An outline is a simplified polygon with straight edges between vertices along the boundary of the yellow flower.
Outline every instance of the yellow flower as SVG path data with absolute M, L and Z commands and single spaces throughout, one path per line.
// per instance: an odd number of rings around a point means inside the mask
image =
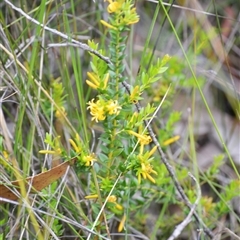
M 142 177 L 145 179 L 147 179 L 154 183 L 155 183 L 155 179 L 150 175 L 153 174 L 157 175 L 157 172 L 155 171 L 150 163 L 151 159 L 149 158 L 153 155 L 157 148 L 157 146 L 155 146 L 150 152 L 146 152 L 144 155 L 140 152 L 141 153 L 137 156 L 139 163 L 137 163 L 137 167 L 136 176 L 137 174 L 139 185 L 141 182 Z
M 91 155 L 83 156 L 83 160 L 85 164 L 85 166 L 93 166 L 94 162 L 97 161 L 96 157 L 94 153 L 89 154 Z
M 117 26 L 129 25 L 137 23 L 139 21 L 139 17 L 136 12 L 136 8 L 132 8 L 133 4 L 132 5 L 132 1 L 118 0 L 115 1 L 111 0 L 107 0 L 109 3 L 107 10 L 110 14 L 114 13 L 116 15 L 116 19 L 113 26 L 102 20 L 101 21 L 102 24 L 108 27 L 116 30 L 118 28 L 114 27 Z
M 117 201 L 117 197 L 114 195 L 112 195 L 108 197 L 107 202 L 114 203 L 116 208 L 119 210 L 123 210 L 123 207 L 119 204 L 115 201 Z M 98 198 L 98 195 L 96 194 L 91 194 L 93 195 L 89 195 L 85 196 L 85 199 L 94 199 Z
M 140 185 L 141 181 L 142 176 L 145 180 L 147 178 L 149 180 L 153 183 L 155 183 L 155 179 L 149 174 L 153 174 L 157 175 L 157 172 L 154 170 L 153 169 L 150 163 L 146 162 L 148 163 L 141 163 L 141 169 L 140 167 L 137 171 L 138 181 Z
M 113 114 L 117 115 L 119 114 L 121 109 L 122 109 L 121 106 L 118 105 L 118 101 L 116 100 L 110 100 L 106 106 L 106 108 L 108 112 L 109 115 L 113 115 Z
M 103 106 L 100 100 L 99 100 L 95 103 L 94 104 L 94 100 L 93 98 L 92 101 L 90 101 L 86 104 L 90 105 L 86 108 L 89 109 L 90 109 L 90 113 L 93 117 L 92 116 L 92 121 L 94 121 L 95 119 L 96 122 L 104 120 L 106 117 L 104 109 L 104 104 Z
M 90 109 L 90 113 L 93 117 L 92 116 L 92 120 L 96 120 L 96 122 L 100 121 L 105 119 L 107 114 L 112 115 L 114 114 L 117 115 L 119 114 L 121 109 L 122 109 L 121 106 L 118 105 L 118 101 L 116 100 L 111 100 L 107 101 L 107 102 L 102 99 L 97 101 L 95 104 L 93 98 L 92 101 L 88 102 L 89 107 L 88 105 L 87 109 Z M 108 79 L 108 75 L 106 78 Z
M 112 195 L 108 197 L 107 201 L 110 202 L 116 202 L 117 198 L 115 195 Z
M 136 19 L 132 21 L 128 21 L 127 24 L 127 25 L 131 25 L 137 23 L 139 21 L 139 17 L 137 18 Z
M 118 204 L 117 201 L 117 197 L 114 195 L 112 195 L 108 197 L 107 202 L 114 203 L 115 204 L 115 208 L 119 210 L 123 210 L 123 209 L 122 205 Z
M 127 22 L 126 21 L 127 25 L 131 25 L 136 23 L 139 22 L 139 18 L 140 19 L 136 12 L 136 8 L 132 8 L 130 12 L 131 12 L 131 16 L 130 14 L 129 18 Z
M 109 3 L 107 10 L 109 13 L 114 13 L 120 11 L 123 3 L 124 3 L 124 0 L 116 0 L 118 1 L 107 0 Z
M 120 11 L 121 5 L 119 2 L 113 2 L 111 3 L 110 3 L 107 9 L 108 12 L 111 13 L 117 12 L 119 9 Z

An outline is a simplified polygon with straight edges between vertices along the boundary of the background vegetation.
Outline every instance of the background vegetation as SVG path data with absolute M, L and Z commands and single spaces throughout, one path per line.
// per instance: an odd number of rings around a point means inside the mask
M 240 2 L 236 1 L 155 1 L 131 1 L 100 1 L 11 1 L 5 0 L 0 3 L 0 184 L 0 239 L 196 239 L 240 239 L 240 223 L 240 180 L 239 176 L 240 156 L 240 105 L 239 101 L 240 93 L 240 37 Z M 121 7 L 124 2 L 130 4 L 119 10 L 122 15 L 118 16 L 113 3 L 119 3 Z M 29 185 L 39 191 L 31 192 Z M 102 115 L 98 112 L 104 104 Z M 109 27 L 106 23 L 112 24 L 116 29 Z

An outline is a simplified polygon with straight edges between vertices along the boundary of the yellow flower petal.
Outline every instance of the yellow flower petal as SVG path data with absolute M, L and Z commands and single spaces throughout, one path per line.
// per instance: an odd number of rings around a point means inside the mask
M 113 114 L 117 115 L 119 114 L 121 109 L 122 109 L 122 107 L 118 105 L 118 101 L 116 100 L 110 100 L 106 106 L 109 115 L 113 115 Z
M 110 3 L 107 9 L 108 12 L 111 13 L 118 12 L 116 11 L 120 10 L 121 6 L 121 4 L 117 2 L 113 2 L 111 3 Z
M 178 135 L 176 136 L 171 138 L 163 142 L 163 145 L 166 146 L 171 144 L 175 142 L 180 139 L 180 136 Z
M 80 153 L 81 152 L 81 148 L 77 146 L 75 142 L 71 139 L 69 139 L 69 141 L 72 146 L 76 152 L 76 153 Z
M 116 202 L 116 206 L 115 207 L 119 210 L 123 210 L 123 206 L 117 203 Z
M 146 179 L 147 175 L 146 172 L 143 172 L 141 173 L 144 179 Z
M 90 72 L 87 72 L 87 75 L 90 79 L 95 85 L 99 86 L 99 80 L 98 80 L 96 75 Z
M 86 80 L 86 82 L 91 88 L 96 89 L 99 87 L 88 80 Z
M 111 29 L 117 30 L 117 28 L 115 27 L 103 20 L 100 20 L 101 23 L 105 26 Z
M 155 183 L 155 180 L 150 174 L 146 173 L 147 179 L 151 181 L 153 183 Z
M 149 144 L 152 140 L 152 139 L 151 137 L 147 135 L 143 135 L 135 132 L 131 130 L 130 130 L 127 132 L 137 137 L 141 145 L 145 145 Z
M 104 109 L 104 103 L 101 103 L 99 99 L 96 103 L 94 103 L 94 99 L 93 99 L 86 104 L 90 105 L 86 108 L 89 109 L 90 109 L 90 113 L 93 117 L 92 116 L 92 121 L 95 120 L 97 122 L 105 119 L 106 117 Z
M 149 157 L 150 157 L 154 154 L 157 149 L 157 145 L 156 147 L 155 145 L 149 153 Z

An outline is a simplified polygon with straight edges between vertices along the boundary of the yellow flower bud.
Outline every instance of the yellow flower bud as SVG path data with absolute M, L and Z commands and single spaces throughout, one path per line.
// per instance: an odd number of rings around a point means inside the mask
M 87 199 L 94 199 L 98 198 L 98 195 L 96 194 L 92 194 L 94 195 L 88 195 L 83 198 Z
M 126 219 L 126 215 L 124 214 L 123 218 L 122 218 L 118 227 L 118 232 L 121 232 L 123 230 Z
M 175 136 L 163 142 L 163 145 L 166 146 L 171 144 L 175 142 L 180 139 L 180 136 L 178 135 L 176 136 Z
M 103 20 L 100 20 L 101 23 L 105 26 L 111 29 L 117 30 L 117 28 L 115 27 Z

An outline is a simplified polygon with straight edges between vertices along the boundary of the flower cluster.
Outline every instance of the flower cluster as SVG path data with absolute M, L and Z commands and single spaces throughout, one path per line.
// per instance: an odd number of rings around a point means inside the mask
M 73 148 L 74 152 L 78 155 L 78 159 L 80 163 L 80 165 L 88 167 L 91 166 L 93 166 L 94 162 L 97 161 L 96 156 L 94 153 L 90 153 L 90 154 L 84 152 L 82 148 L 82 144 L 80 140 L 80 138 L 78 134 L 77 133 L 74 139 L 69 139 L 69 141 L 71 145 Z
M 86 153 L 86 151 L 84 151 L 81 140 L 78 134 L 77 133 L 73 141 L 73 139 L 69 139 L 69 143 L 70 143 L 74 152 L 74 156 L 78 155 L 77 156 L 78 161 L 80 164 L 80 166 L 83 166 L 88 167 L 93 165 L 95 161 L 97 161 L 96 157 L 94 153 Z M 47 134 L 45 139 L 45 143 L 47 143 L 51 148 L 51 150 L 40 150 L 39 153 L 44 154 L 51 154 L 53 155 L 66 157 L 66 155 L 60 142 L 60 136 L 57 137 L 52 140 L 50 134 Z
M 137 157 L 138 161 L 139 161 L 140 165 L 137 169 L 137 170 L 136 174 L 138 178 L 138 182 L 141 183 L 141 178 L 150 180 L 153 183 L 155 183 L 155 179 L 150 175 L 153 174 L 157 175 L 157 172 L 155 171 L 150 163 L 153 159 L 154 158 L 149 158 L 153 155 L 157 148 L 157 146 L 155 146 L 149 153 L 149 151 L 144 154 L 144 156 L 141 152 Z
M 97 161 L 96 157 L 94 153 L 91 153 L 91 154 L 83 156 L 82 159 L 84 163 L 85 166 L 90 167 L 88 166 L 93 166 L 94 162 Z
M 156 146 L 149 152 L 148 150 L 144 155 L 143 150 L 144 152 L 144 146 L 149 144 L 152 140 L 151 137 L 145 134 L 137 133 L 131 130 L 129 130 L 128 133 L 137 137 L 140 145 L 140 151 L 138 155 L 136 156 L 136 160 L 134 164 L 133 168 L 136 172 L 136 174 L 138 178 L 138 182 L 141 183 L 141 179 L 147 179 L 154 183 L 155 183 L 155 179 L 150 175 L 153 174 L 157 175 L 157 172 L 155 171 L 150 163 L 150 162 L 154 159 L 150 157 L 153 155 L 157 148 L 157 146 Z
M 139 133 L 142 132 L 137 133 L 131 130 L 128 130 L 128 133 L 136 137 L 137 137 L 140 146 L 140 150 L 138 155 L 135 158 L 134 164 L 130 166 L 135 170 L 133 171 L 135 171 L 138 178 L 138 182 L 141 183 L 141 179 L 147 179 L 151 181 L 153 183 L 155 183 L 155 179 L 150 175 L 152 174 L 157 175 L 157 171 L 153 170 L 153 166 L 151 165 L 151 161 L 153 160 L 152 156 L 158 147 L 156 145 L 151 151 L 147 151 L 144 155 L 144 146 L 149 144 L 152 140 L 153 139 L 149 136 L 145 134 Z M 181 137 L 177 135 L 177 136 L 171 138 L 165 141 L 163 144 L 165 146 L 169 145 L 177 141 L 177 140 Z
M 88 72 L 87 75 L 90 80 L 87 79 L 86 82 L 88 85 L 94 89 L 98 89 L 102 90 L 106 89 L 110 74 L 108 73 L 106 74 L 104 79 L 102 81 L 95 73 L 91 72 Z
M 131 0 L 114 0 L 116 1 L 111 0 L 107 0 L 109 4 L 107 9 L 108 13 L 113 14 L 114 14 L 115 17 L 113 21 L 111 18 L 111 23 L 109 23 L 103 20 L 101 20 L 101 23 L 107 27 L 115 30 L 119 27 L 130 25 L 137 23 L 139 21 L 139 17 L 136 12 L 136 8 L 134 8 Z
M 92 121 L 96 120 L 94 121 L 98 122 L 99 121 L 105 120 L 106 116 L 109 115 L 117 115 L 120 113 L 121 107 L 119 105 L 117 100 L 110 100 L 106 101 L 102 99 L 100 99 L 95 102 L 94 103 L 94 99 L 92 99 L 92 100 L 88 102 L 89 107 L 88 105 L 87 109 L 90 109 L 90 113 L 93 117 L 92 116 Z

